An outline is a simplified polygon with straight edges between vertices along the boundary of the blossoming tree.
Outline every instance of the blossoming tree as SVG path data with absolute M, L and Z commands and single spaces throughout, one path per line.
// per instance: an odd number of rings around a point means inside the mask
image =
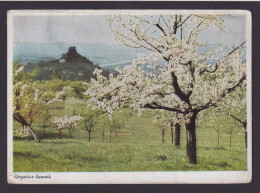
M 87 112 L 82 114 L 83 124 L 84 130 L 85 128 L 88 133 L 88 139 L 89 143 L 91 139 L 91 132 L 92 132 L 94 127 L 98 124 L 99 120 L 98 119 L 101 114 L 101 111 L 87 111 Z
M 241 125 L 243 129 L 244 133 L 245 145 L 247 148 L 247 115 L 246 110 L 247 106 L 246 89 L 246 84 L 244 83 L 240 85 L 236 91 L 229 94 L 221 103 L 221 105 L 219 105 L 220 110 L 231 118 L 239 124 L 237 125 Z
M 67 99 L 65 103 L 66 108 L 71 109 L 69 108 L 73 109 L 72 114 L 72 115 L 76 115 L 76 107 L 83 102 L 81 101 L 77 98 L 73 97 L 71 97 Z
M 69 117 L 66 115 L 63 117 L 54 117 L 53 123 L 56 123 L 57 127 L 57 130 L 59 130 L 59 134 L 61 139 L 61 130 L 65 129 L 69 129 L 68 130 L 70 134 L 71 139 L 72 137 L 71 130 L 75 127 L 77 126 L 77 122 L 82 119 L 82 117 L 78 115 L 76 115 Z
M 72 88 L 69 86 L 64 86 L 61 91 L 58 92 L 56 96 L 57 99 L 62 98 L 63 102 L 65 102 L 65 99 L 69 96 L 70 96 L 72 92 Z
M 97 80 L 92 79 L 86 94 L 90 96 L 88 100 L 89 104 L 96 108 L 100 108 L 112 115 L 120 107 L 127 103 L 140 113 L 146 108 L 155 109 L 159 109 L 182 114 L 185 122 L 187 141 L 186 146 L 188 161 L 193 164 L 197 164 L 196 137 L 196 118 L 199 113 L 204 110 L 212 107 L 216 107 L 221 100 L 229 93 L 233 92 L 246 78 L 246 63 L 242 62 L 240 48 L 246 43 L 244 42 L 235 47 L 225 44 L 219 46 L 215 46 L 206 53 L 200 52 L 199 47 L 206 47 L 208 43 L 201 43 L 198 37 L 200 33 L 210 26 L 215 26 L 221 30 L 224 30 L 223 17 L 216 15 L 193 15 L 143 16 L 138 16 L 134 15 L 124 16 L 111 16 L 109 23 L 113 34 L 118 44 L 122 44 L 136 48 L 144 48 L 150 52 L 146 54 L 139 54 L 137 58 L 133 60 L 132 64 L 128 65 L 121 69 L 116 67 L 117 74 L 115 78 L 111 73 L 109 79 L 101 75 L 101 70 L 95 69 Z M 218 57 L 214 64 L 208 61 L 214 57 Z M 228 51 L 224 52 L 223 47 Z
M 46 85 L 41 88 L 37 88 L 38 85 L 33 82 L 33 80 L 38 71 L 37 69 L 31 72 L 24 72 L 23 68 L 24 67 L 17 62 L 16 61 L 14 65 L 13 82 L 13 117 L 15 121 L 19 122 L 22 126 L 17 133 L 24 133 L 31 134 L 36 142 L 41 142 L 37 134 L 32 127 L 33 122 L 39 113 L 42 106 L 46 106 L 51 104 L 55 99 L 48 99 L 44 96 L 47 91 L 46 87 L 49 87 Z

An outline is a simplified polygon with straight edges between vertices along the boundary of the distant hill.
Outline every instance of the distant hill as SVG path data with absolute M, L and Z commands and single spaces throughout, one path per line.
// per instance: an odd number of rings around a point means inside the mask
M 132 63 L 133 58 L 136 58 L 138 52 L 144 52 L 144 50 L 139 49 L 135 49 L 123 46 L 104 44 L 72 43 L 74 44 L 63 42 L 37 43 L 30 43 L 18 42 L 13 45 L 14 46 L 13 57 L 14 60 L 19 59 L 20 62 L 24 64 L 31 63 L 35 63 L 41 61 L 47 61 L 53 59 L 58 59 L 63 56 L 60 54 L 67 52 L 68 48 L 74 46 L 77 48 L 78 53 L 85 56 L 95 64 L 97 64 L 101 67 L 105 69 L 113 69 L 117 66 L 123 66 Z
M 93 77 L 93 72 L 95 68 L 101 69 L 101 67 L 97 65 L 96 65 L 86 57 L 85 57 L 81 55 L 77 52 L 76 47 L 69 47 L 67 53 L 63 53 L 61 57 L 58 59 L 53 59 L 45 61 L 40 61 L 36 63 L 29 63 L 25 65 L 24 66 L 25 71 L 30 71 L 37 67 L 41 70 L 40 71 L 39 73 L 36 77 L 37 80 L 48 80 L 53 72 L 55 75 L 59 78 L 66 80 L 79 80 L 88 81 Z M 107 70 L 103 70 L 103 75 L 107 77 L 111 71 Z
M 115 67 L 122 67 L 131 64 L 133 59 L 137 57 L 137 53 L 147 53 L 147 51 L 143 49 L 135 49 L 124 46 L 120 46 L 104 44 L 98 44 L 76 43 L 72 46 L 70 43 L 62 42 L 54 42 L 50 43 L 14 43 L 13 60 L 19 59 L 20 62 L 25 65 L 25 69 L 29 71 L 38 66 L 41 70 L 36 79 L 48 79 L 54 70 L 57 76 L 61 78 L 73 80 L 88 80 L 93 77 L 92 73 L 95 68 L 104 68 L 104 75 L 107 76 L 110 72 L 114 72 Z M 215 64 L 222 53 L 230 51 L 230 48 L 224 48 L 223 52 L 221 52 L 215 57 L 207 61 L 208 65 Z M 206 47 L 198 49 L 202 53 L 207 53 L 216 44 L 210 44 Z M 70 53 L 72 53 L 76 50 L 76 53 L 73 60 L 70 60 Z M 242 57 L 244 61 L 246 57 L 244 48 L 242 48 L 243 53 Z M 61 59 L 66 59 L 63 64 Z M 76 47 L 74 51 L 72 47 Z M 71 47 L 71 51 L 67 50 Z M 65 55 L 61 54 L 65 52 Z

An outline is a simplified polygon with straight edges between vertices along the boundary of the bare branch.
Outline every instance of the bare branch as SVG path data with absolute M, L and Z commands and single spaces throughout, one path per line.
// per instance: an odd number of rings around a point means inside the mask
M 165 31 L 160 25 L 159 23 L 154 25 L 165 35 L 163 36 L 167 36 L 166 32 Z
M 193 15 L 191 14 L 185 18 L 183 22 L 178 25 L 179 28 L 181 26 Z
M 201 26 L 206 19 L 207 18 L 203 19 L 193 30 L 192 29 L 189 35 L 189 37 L 187 41 L 188 44 L 190 42 L 190 38 L 191 38 L 194 31 L 195 30 Z

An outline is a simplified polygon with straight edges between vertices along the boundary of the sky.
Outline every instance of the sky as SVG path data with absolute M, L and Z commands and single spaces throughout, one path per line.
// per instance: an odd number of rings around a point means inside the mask
M 95 16 L 85 15 L 87 16 L 15 16 L 14 19 L 13 31 L 14 43 L 20 42 L 37 43 L 59 42 L 78 43 L 87 43 L 92 44 L 96 43 L 115 44 L 106 20 L 106 16 L 99 15 Z M 239 44 L 245 40 L 245 17 L 241 15 L 233 15 L 231 16 L 225 16 L 226 33 L 220 31 L 213 27 L 210 28 L 199 36 L 200 40 L 209 40 L 209 43 L 222 43 L 224 42 L 234 44 Z

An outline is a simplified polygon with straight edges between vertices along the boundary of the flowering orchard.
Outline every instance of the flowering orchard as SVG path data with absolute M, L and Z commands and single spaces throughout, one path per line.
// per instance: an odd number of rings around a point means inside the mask
M 245 41 L 235 46 L 224 43 L 220 45 L 214 46 L 206 53 L 200 52 L 199 47 L 208 47 L 207 42 L 201 42 L 198 37 L 201 32 L 212 26 L 214 26 L 221 31 L 225 30 L 223 15 L 200 15 L 192 14 L 190 15 L 182 15 L 138 16 L 134 15 L 124 16 L 111 16 L 108 21 L 113 35 L 117 43 L 136 48 L 143 48 L 149 51 L 145 54 L 140 54 L 133 60 L 132 64 L 121 68 L 116 68 L 117 76 L 110 75 L 108 79 L 101 75 L 102 70 L 95 69 L 96 80 L 92 79 L 88 89 L 85 94 L 89 96 L 88 103 L 94 108 L 102 109 L 109 113 L 110 118 L 112 118 L 113 113 L 126 104 L 128 104 L 140 114 L 147 108 L 152 109 L 158 109 L 178 113 L 182 115 L 185 123 L 187 143 L 186 148 L 189 163 L 197 164 L 196 137 L 196 119 L 198 114 L 204 110 L 216 107 L 224 100 L 226 96 L 233 92 L 245 82 L 246 78 L 246 62 L 242 61 L 241 56 L 242 55 L 241 48 L 245 45 Z M 218 58 L 214 64 L 208 62 L 213 58 Z

